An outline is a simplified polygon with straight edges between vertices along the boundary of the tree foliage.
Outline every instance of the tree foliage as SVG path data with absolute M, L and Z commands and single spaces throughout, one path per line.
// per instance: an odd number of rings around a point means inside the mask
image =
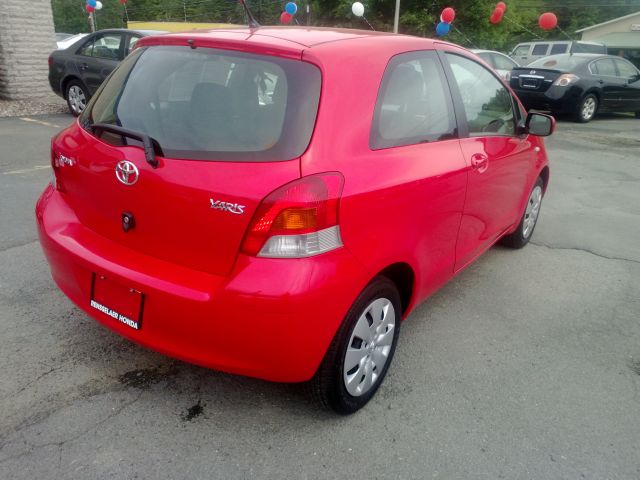
M 501 23 L 493 25 L 488 21 L 497 0 L 401 0 L 400 32 L 415 35 L 433 37 L 442 9 L 449 6 L 457 10 L 451 33 L 444 39 L 468 47 L 507 50 L 518 42 L 540 38 L 558 39 L 575 38 L 575 30 L 640 10 L 640 0 L 535 0 L 507 0 L 507 11 Z M 245 23 L 243 11 L 236 0 L 128 0 L 125 7 L 116 0 L 102 0 L 103 8 L 96 15 L 98 28 L 126 27 L 126 19 L 144 21 L 179 21 Z M 298 0 L 299 11 L 294 20 L 302 24 L 368 29 L 368 24 L 351 13 L 352 0 Z M 56 30 L 72 33 L 88 31 L 89 25 L 84 7 L 85 0 L 51 0 Z M 364 0 L 366 20 L 377 30 L 392 31 L 395 5 L 395 0 Z M 262 0 L 247 0 L 262 25 L 277 25 L 286 1 Z M 541 30 L 537 24 L 537 17 L 546 10 L 557 14 L 560 27 L 548 32 Z M 311 15 L 306 15 L 307 3 L 310 8 Z

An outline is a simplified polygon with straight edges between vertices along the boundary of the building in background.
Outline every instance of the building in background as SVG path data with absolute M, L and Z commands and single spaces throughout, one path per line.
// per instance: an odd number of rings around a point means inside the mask
M 628 59 L 640 69 L 640 11 L 635 13 L 618 18 L 576 31 L 582 35 L 581 40 L 593 41 L 604 43 L 607 47 L 610 54 L 621 56 Z
M 52 95 L 48 80 L 48 56 L 56 47 L 51 4 L 51 0 L 0 0 L 0 98 L 18 100 Z

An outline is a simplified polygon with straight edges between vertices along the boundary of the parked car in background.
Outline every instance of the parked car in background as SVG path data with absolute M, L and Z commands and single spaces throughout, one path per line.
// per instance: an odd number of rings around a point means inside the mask
M 87 36 L 87 33 L 78 33 L 80 34 L 70 35 L 69 36 L 56 41 L 57 45 L 57 49 L 65 49 L 76 43 L 79 40 Z M 68 34 L 63 34 L 66 35 Z
M 471 51 L 477 55 L 496 70 L 504 80 L 509 81 L 511 72 L 512 69 L 520 66 L 515 60 L 504 54 L 496 51 L 471 49 Z
M 576 41 L 537 41 L 520 43 L 514 47 L 509 56 L 516 61 L 522 66 L 528 65 L 534 61 L 547 56 L 568 53 L 578 53 L 607 54 L 607 47 L 603 44 L 594 42 Z
M 103 81 L 119 63 L 133 48 L 139 39 L 148 35 L 166 33 L 158 31 L 141 30 L 109 29 L 82 36 L 65 49 L 54 51 L 49 58 L 49 82 L 54 92 L 67 100 L 69 111 L 76 116 L 84 110 L 87 102 Z
M 542 136 L 552 133 L 554 118 L 536 113 L 527 114 L 496 72 L 465 48 L 429 39 L 357 30 L 264 27 L 174 34 L 144 38 L 106 81 L 80 117 L 52 140 L 51 160 L 56 181 L 47 187 L 36 207 L 39 235 L 55 281 L 64 293 L 95 320 L 126 338 L 180 359 L 224 371 L 282 382 L 309 382 L 317 400 L 341 413 L 351 413 L 365 405 L 378 389 L 392 361 L 402 320 L 420 303 L 499 240 L 513 248 L 524 247 L 532 236 L 550 174 Z
M 529 109 L 547 110 L 557 114 L 572 114 L 578 122 L 588 122 L 599 112 L 634 112 L 640 119 L 640 71 L 631 63 L 623 58 L 607 55 L 575 54 L 566 54 L 546 57 L 527 66 L 513 69 L 510 85 L 525 106 Z

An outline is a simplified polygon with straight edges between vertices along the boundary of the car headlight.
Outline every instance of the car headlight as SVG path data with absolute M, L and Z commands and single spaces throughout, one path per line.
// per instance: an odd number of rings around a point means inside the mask
M 558 86 L 565 87 L 577 82 L 577 81 L 581 79 L 577 76 L 573 74 L 562 74 L 554 81 L 553 86 Z

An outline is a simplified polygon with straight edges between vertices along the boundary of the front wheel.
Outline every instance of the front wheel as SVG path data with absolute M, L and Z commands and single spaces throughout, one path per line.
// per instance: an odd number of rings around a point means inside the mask
M 84 110 L 89 99 L 89 93 L 82 83 L 77 80 L 71 80 L 66 87 L 65 96 L 70 113 L 75 116 L 79 116 Z
M 401 317 L 400 296 L 394 284 L 385 277 L 376 277 L 360 294 L 349 311 L 334 338 L 315 376 L 310 382 L 311 393 L 322 406 L 341 414 L 351 414 L 363 407 L 375 394 L 387 372 L 392 360 L 398 339 Z
M 597 111 L 599 105 L 598 98 L 593 94 L 586 94 L 578 104 L 576 112 L 576 121 L 580 123 L 586 123 L 590 121 L 594 118 Z
M 532 235 L 536 225 L 540 210 L 543 196 L 543 182 L 542 178 L 538 177 L 528 199 L 525 211 L 516 230 L 511 234 L 507 235 L 500 240 L 502 244 L 511 248 L 522 248 L 528 243 Z

